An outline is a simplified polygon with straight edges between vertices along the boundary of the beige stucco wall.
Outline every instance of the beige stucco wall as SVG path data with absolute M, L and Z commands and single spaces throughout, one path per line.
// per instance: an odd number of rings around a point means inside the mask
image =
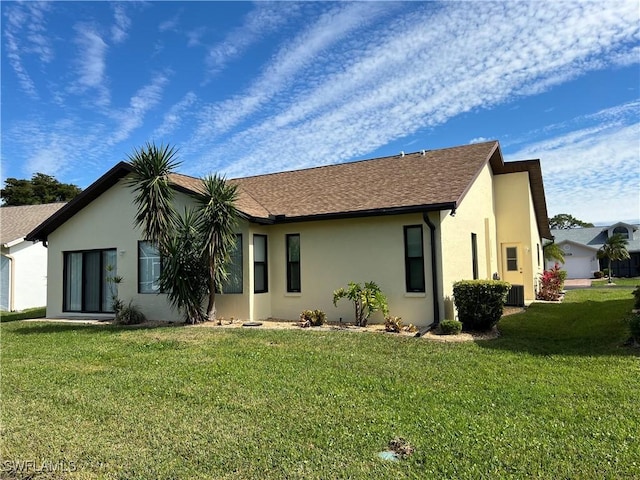
M 50 279 L 47 294 L 47 317 L 80 317 L 89 315 L 93 317 L 112 317 L 110 314 L 90 314 L 63 312 L 63 252 L 70 251 L 113 248 L 117 249 L 117 274 L 124 279 L 118 289 L 119 298 L 127 304 L 131 299 L 149 319 L 169 321 L 182 321 L 179 312 L 174 311 L 167 302 L 165 294 L 138 294 L 138 241 L 142 239 L 142 232 L 133 225 L 136 210 L 130 188 L 121 181 L 71 218 L 49 236 L 48 249 L 48 270 Z M 216 296 L 216 305 L 221 316 L 245 319 L 250 318 L 249 303 L 249 271 L 246 261 L 243 270 L 243 294 L 220 294 Z M 247 222 L 241 222 L 239 232 L 243 234 L 243 258 L 249 257 L 250 247 L 247 240 L 249 229 Z M 193 202 L 187 195 L 176 193 L 176 208 L 181 212 Z
M 252 302 L 253 319 L 278 318 L 296 321 L 303 309 L 320 309 L 326 312 L 329 320 L 351 322 L 354 316 L 352 304 L 343 299 L 334 307 L 332 301 L 333 291 L 351 281 L 360 282 L 375 281 L 387 296 L 392 315 L 401 316 L 405 322 L 420 325 L 427 325 L 432 322 L 433 310 L 429 269 L 429 239 L 428 230 L 420 215 L 403 215 L 397 216 L 283 224 L 264 227 L 254 226 L 251 233 L 268 234 L 269 294 L 254 294 Z M 426 288 L 426 294 L 406 294 L 405 288 L 404 243 L 404 225 L 421 225 L 423 229 Z M 286 234 L 300 234 L 301 250 L 301 293 L 286 293 Z M 377 314 L 370 321 L 382 322 L 382 315 Z
M 451 318 L 455 315 L 451 301 L 453 285 L 455 281 L 473 279 L 473 268 L 471 234 L 475 233 L 477 237 L 477 249 L 478 279 L 490 279 L 497 270 L 496 235 L 496 222 L 494 208 L 493 176 L 488 164 L 482 170 L 474 183 L 456 210 L 455 216 L 451 216 L 449 211 L 440 212 L 441 229 L 439 233 L 441 238 L 443 294 L 444 300 L 444 317 Z
M 501 245 L 506 243 L 518 244 L 520 248 L 522 271 L 522 278 L 525 289 L 525 300 L 529 301 L 534 300 L 539 276 L 545 266 L 540 249 L 540 263 L 537 254 L 538 244 L 542 249 L 542 242 L 538 231 L 528 175 L 527 171 L 496 176 L 494 180 L 496 196 L 496 211 L 498 242 L 498 264 L 500 273 L 503 279 L 508 280 L 508 274 L 505 270 Z

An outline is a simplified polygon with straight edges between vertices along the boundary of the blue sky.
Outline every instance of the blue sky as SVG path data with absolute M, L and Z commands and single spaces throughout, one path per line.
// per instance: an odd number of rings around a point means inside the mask
M 2 2 L 2 153 L 2 177 L 29 178 L 38 171 L 84 188 L 146 141 L 170 143 L 180 148 L 181 172 L 197 176 L 217 171 L 233 177 L 300 168 L 498 139 L 507 160 L 541 158 L 550 217 L 563 212 L 594 223 L 640 220 L 640 11 L 636 0 L 616 2 L 369 2 L 346 3 L 286 2 Z

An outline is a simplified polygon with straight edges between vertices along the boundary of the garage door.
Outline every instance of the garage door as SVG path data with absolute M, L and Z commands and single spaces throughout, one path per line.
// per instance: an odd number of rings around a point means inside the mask
M 565 256 L 565 262 L 561 269 L 567 270 L 567 277 L 571 279 L 580 278 L 591 278 L 593 274 L 591 268 L 591 257 L 569 256 Z

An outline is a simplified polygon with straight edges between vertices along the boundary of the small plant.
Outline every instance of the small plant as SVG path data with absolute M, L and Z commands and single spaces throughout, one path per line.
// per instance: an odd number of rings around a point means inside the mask
M 440 331 L 442 335 L 458 335 L 462 330 L 462 322 L 456 320 L 448 319 L 444 319 L 440 324 Z
M 346 288 L 341 288 L 333 292 L 333 303 L 337 308 L 337 302 L 342 298 L 346 298 L 350 300 L 354 303 L 355 313 L 355 325 L 363 327 L 367 325 L 368 320 L 371 314 L 380 310 L 384 316 L 388 316 L 388 310 L 387 299 L 375 282 L 365 282 L 363 286 L 358 283 L 350 282 Z
M 395 316 L 391 316 L 387 315 L 385 318 L 385 331 L 390 332 L 400 332 L 403 328 L 402 320 L 401 317 Z
M 594 270 L 593 275 L 595 279 L 600 279 L 604 277 L 604 272 L 602 271 L 595 271 Z
M 635 298 L 634 307 L 634 309 L 640 309 L 640 285 L 638 285 L 632 293 L 632 294 Z
M 609 277 L 609 268 L 605 268 L 601 271 L 603 272 L 603 276 L 605 277 Z
M 304 328 L 314 326 L 320 326 L 324 324 L 326 320 L 326 314 L 321 310 L 315 309 L 317 310 L 305 310 L 301 312 L 299 321 L 299 325 Z
M 538 300 L 554 301 L 559 300 L 566 276 L 566 272 L 562 271 L 557 263 L 556 263 L 552 269 L 544 271 L 540 279 L 540 288 L 537 294 Z
M 142 323 L 146 321 L 146 317 L 138 307 L 131 300 L 128 305 L 123 305 L 116 314 L 114 321 L 114 323 L 122 325 L 133 325 Z

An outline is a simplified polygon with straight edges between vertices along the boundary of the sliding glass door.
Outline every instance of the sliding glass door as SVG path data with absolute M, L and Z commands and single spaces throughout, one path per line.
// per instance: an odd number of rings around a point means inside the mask
M 117 258 L 115 249 L 107 249 L 76 252 L 64 252 L 64 298 L 63 311 L 97 313 L 113 313 L 112 302 L 112 297 L 117 294 L 117 285 L 109 280 L 116 275 Z

